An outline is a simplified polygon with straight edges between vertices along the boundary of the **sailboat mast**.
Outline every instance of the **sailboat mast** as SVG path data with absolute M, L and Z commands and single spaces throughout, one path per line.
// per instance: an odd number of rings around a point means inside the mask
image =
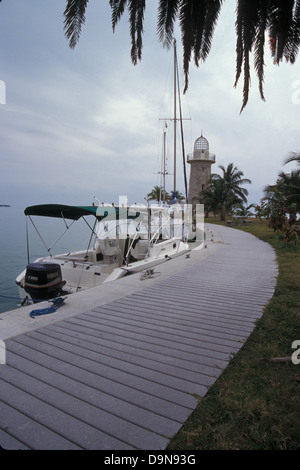
M 179 118 L 181 129 L 182 150 L 183 154 L 184 172 L 186 195 L 187 199 L 187 184 L 186 180 L 185 159 L 184 153 L 183 132 L 183 128 L 182 123 L 183 119 L 182 114 L 180 97 L 179 78 L 178 66 L 176 46 L 176 40 L 174 37 L 173 47 L 174 45 L 174 89 L 173 93 L 174 105 L 173 118 L 163 118 L 174 122 L 174 144 L 173 142 L 174 150 L 173 148 L 174 154 L 173 156 L 174 160 L 174 172 L 173 189 L 173 193 L 177 193 L 176 184 L 176 179 L 177 173 L 176 169 L 177 163 L 177 151 L 176 147 L 177 137 L 177 92 L 178 94 Z M 164 164 L 164 168 L 163 173 L 165 177 L 165 163 Z M 165 184 L 165 178 L 164 179 L 164 186 Z M 165 157 L 163 161 L 165 162 Z M 165 140 L 165 134 L 164 137 Z
M 174 181 L 173 186 L 174 188 L 173 190 L 175 193 L 176 189 L 176 126 L 177 122 L 176 109 L 177 96 L 176 95 L 177 75 L 177 64 L 176 43 L 176 39 L 174 39 Z

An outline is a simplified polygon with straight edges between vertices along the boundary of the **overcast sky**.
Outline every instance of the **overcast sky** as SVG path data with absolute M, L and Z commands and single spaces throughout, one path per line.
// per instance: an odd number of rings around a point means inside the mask
M 127 195 L 130 203 L 144 201 L 144 197 L 160 180 L 158 173 L 161 164 L 163 135 L 163 118 L 172 117 L 172 51 L 165 50 L 158 41 L 156 32 L 157 12 L 157 0 L 147 1 L 143 55 L 142 61 L 134 67 L 130 60 L 130 40 L 127 16 L 123 17 L 114 34 L 111 27 L 111 12 L 108 0 L 90 0 L 80 41 L 74 50 L 70 50 L 63 28 L 63 13 L 66 3 L 61 0 L 3 0 L 0 6 L 0 152 L 1 159 L 0 203 L 23 207 L 33 204 L 52 203 L 87 205 L 94 201 L 94 196 L 105 202 L 117 202 L 120 195 Z M 268 50 L 266 56 L 265 103 L 260 99 L 255 74 L 252 66 L 252 83 L 249 102 L 243 113 L 239 113 L 242 102 L 242 81 L 235 90 L 235 0 L 225 0 L 214 37 L 212 50 L 207 61 L 198 68 L 191 64 L 189 88 L 182 100 L 183 109 L 186 153 L 192 153 L 194 141 L 202 134 L 208 139 L 211 152 L 216 154 L 216 162 L 211 171 L 219 173 L 218 165 L 226 166 L 232 162 L 253 182 L 249 189 L 248 203 L 259 203 L 264 186 L 275 182 L 279 171 L 291 171 L 293 164 L 282 166 L 290 151 L 299 151 L 300 76 L 299 59 L 293 66 L 284 62 L 278 67 L 273 65 Z M 167 140 L 168 172 L 172 173 L 172 147 L 173 131 L 169 121 Z M 184 193 L 182 155 L 177 155 L 178 189 Z M 177 31 L 178 53 L 181 72 L 181 54 L 180 35 Z M 173 179 L 171 175 L 167 179 L 167 191 L 172 189 Z M 180 71 L 181 88 L 183 88 L 183 77 Z M 4 83 L 6 88 L 4 104 Z

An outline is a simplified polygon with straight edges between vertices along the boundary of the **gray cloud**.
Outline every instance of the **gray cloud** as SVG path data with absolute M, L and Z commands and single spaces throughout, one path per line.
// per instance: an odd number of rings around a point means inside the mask
M 94 195 L 107 202 L 117 201 L 119 194 L 126 194 L 130 202 L 141 202 L 154 184 L 158 184 L 162 141 L 162 117 L 171 117 L 172 109 L 170 88 L 172 52 L 164 50 L 158 42 L 156 35 L 156 10 L 153 2 L 146 12 L 143 60 L 135 68 L 130 61 L 130 42 L 128 24 L 124 17 L 113 35 L 108 2 L 91 2 L 88 8 L 86 22 L 79 45 L 71 52 L 63 33 L 62 1 L 43 2 L 11 0 L 0 5 L 1 57 L 0 80 L 6 81 L 7 103 L 0 106 L 1 179 L 0 202 L 24 205 L 51 202 L 82 204 L 92 203 Z M 197 69 L 191 64 L 189 91 L 182 99 L 184 116 L 192 119 L 184 123 L 186 134 L 186 153 L 190 153 L 194 142 L 203 130 L 217 159 L 212 171 L 219 172 L 218 166 L 233 162 L 253 183 L 249 189 L 249 202 L 259 202 L 264 185 L 274 183 L 286 154 L 299 149 L 298 137 L 300 104 L 291 98 L 297 91 L 292 85 L 300 78 L 299 63 L 292 66 L 284 63 L 279 67 L 273 66 L 270 58 L 266 57 L 265 103 L 259 98 L 256 76 L 252 70 L 252 86 L 248 105 L 241 116 L 242 82 L 234 90 L 235 59 L 234 0 L 224 3 L 209 59 Z M 172 173 L 171 154 L 172 128 L 169 122 L 168 131 L 168 162 Z M 182 174 L 182 158 L 179 153 L 177 174 Z M 183 177 L 178 175 L 179 189 L 183 192 Z M 171 191 L 172 176 L 167 179 Z M 177 55 L 181 58 L 179 39 Z

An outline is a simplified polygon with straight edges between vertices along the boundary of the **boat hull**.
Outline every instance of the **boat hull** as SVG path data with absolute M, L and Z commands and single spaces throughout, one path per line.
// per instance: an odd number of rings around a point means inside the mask
M 188 243 L 175 239 L 166 240 L 149 247 L 149 253 L 142 260 L 136 260 L 126 263 L 115 255 L 111 255 L 108 259 L 103 256 L 101 261 L 96 262 L 86 261 L 97 257 L 97 253 L 90 252 L 87 257 L 85 252 L 80 252 L 49 257 L 39 258 L 33 264 L 52 264 L 60 267 L 63 285 L 62 294 L 67 295 L 98 286 L 105 283 L 114 281 L 121 278 L 126 275 L 144 271 L 190 251 L 190 247 Z M 36 301 L 49 300 L 48 294 L 44 300 L 39 294 L 37 299 L 35 296 L 36 291 L 26 289 L 25 281 L 26 277 L 26 269 L 17 277 L 16 282 L 19 288 L 19 294 L 22 301 L 28 303 Z M 82 253 L 85 253 L 85 260 Z M 143 250 L 145 248 L 143 243 Z

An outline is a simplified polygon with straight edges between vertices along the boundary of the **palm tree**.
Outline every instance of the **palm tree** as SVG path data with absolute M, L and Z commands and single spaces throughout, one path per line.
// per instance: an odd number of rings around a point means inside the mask
M 159 203 L 163 198 L 163 188 L 157 185 L 155 186 L 154 186 L 151 192 L 147 194 L 147 199 L 150 200 L 155 200 Z M 165 198 L 167 199 L 169 196 L 167 192 L 165 190 Z
M 250 85 L 250 53 L 254 51 L 254 66 L 259 82 L 260 97 L 265 100 L 263 89 L 264 77 L 264 51 L 267 46 L 277 66 L 283 59 L 293 64 L 296 59 L 300 43 L 300 0 L 237 0 L 236 15 L 236 70 L 235 85 L 236 87 L 243 69 L 244 78 L 243 97 L 241 113 L 248 101 Z M 170 47 L 173 41 L 175 21 L 179 20 L 183 49 L 183 66 L 185 77 L 185 92 L 188 87 L 189 66 L 193 55 L 195 64 L 198 68 L 200 61 L 205 61 L 210 51 L 214 32 L 219 16 L 223 0 L 159 0 L 157 29 L 159 38 L 165 47 Z M 142 40 L 144 16 L 146 4 L 146 0 L 109 0 L 112 11 L 112 26 L 114 31 L 126 8 L 129 12 L 129 18 L 131 42 L 131 59 L 134 64 L 141 60 L 143 44 Z M 82 26 L 85 21 L 85 16 L 88 0 L 67 0 L 67 5 L 64 12 L 64 21 L 65 33 L 69 41 L 70 48 L 74 48 L 79 40 Z M 267 45 L 265 41 L 266 32 L 269 40 Z
M 296 170 L 291 172 L 292 173 L 287 174 L 283 172 L 279 174 L 278 184 L 282 189 L 282 193 L 286 198 L 288 205 L 294 204 L 297 212 L 300 212 L 300 170 Z
M 173 193 L 168 193 L 166 190 L 164 191 L 163 187 L 157 185 L 155 186 L 154 186 L 150 193 L 147 194 L 147 199 L 150 200 L 155 200 L 159 203 L 164 199 L 165 199 L 165 202 L 169 204 L 172 199 L 173 195 Z M 177 191 L 176 192 L 176 198 L 178 203 L 181 203 L 185 201 L 185 197 L 181 192 Z M 164 193 L 165 191 L 165 197 L 166 198 L 163 198 Z
M 228 213 L 232 211 L 233 208 L 243 202 L 237 195 L 232 192 L 226 182 L 223 178 L 215 178 L 212 176 L 209 182 L 207 189 L 203 190 L 199 195 L 197 199 L 200 203 L 204 204 L 206 215 L 210 212 L 220 215 L 220 220 L 224 221 Z
M 177 203 L 183 203 L 185 200 L 186 199 L 184 195 L 180 192 L 176 190 L 176 197 Z M 170 193 L 166 193 L 166 202 L 170 203 L 173 198 L 174 193 L 172 191 L 171 195 Z
M 289 215 L 289 224 L 291 225 L 295 223 L 297 213 L 300 213 L 300 170 L 299 170 L 289 173 L 291 174 L 280 173 L 275 185 L 267 185 L 264 189 L 264 193 L 265 195 L 262 200 L 262 207 L 265 213 L 271 222 L 273 228 L 282 230 L 286 223 L 286 216 Z
M 225 220 L 226 214 L 230 213 L 233 209 L 235 207 L 247 201 L 248 191 L 240 186 L 246 183 L 252 183 L 249 179 L 242 178 L 243 172 L 239 171 L 231 162 L 226 168 L 223 166 L 219 166 L 223 172 L 223 176 L 216 174 L 212 174 L 207 189 L 202 191 L 197 199 L 199 202 L 204 204 L 206 213 L 210 212 L 219 213 L 221 220 Z
M 238 170 L 239 169 L 233 165 L 235 164 L 231 163 L 226 168 L 220 164 L 219 168 L 223 171 L 223 176 L 218 175 L 213 173 L 212 178 L 223 179 L 226 185 L 228 192 L 245 202 L 247 202 L 247 198 L 248 192 L 246 189 L 241 187 L 241 185 L 246 184 L 251 184 L 251 180 L 241 177 L 244 175 L 242 171 Z
M 245 219 L 254 215 L 251 211 L 251 209 L 255 208 L 255 204 L 246 205 L 246 207 L 243 203 L 239 203 L 236 208 L 235 211 L 235 213 L 236 215 Z
M 296 208 L 297 212 L 300 212 L 300 153 L 298 152 L 290 152 L 289 156 L 284 163 L 285 165 L 291 162 L 295 162 L 299 165 L 299 169 L 293 171 L 289 174 L 283 173 L 283 172 L 279 174 L 279 178 L 284 185 L 285 189 L 285 193 L 288 199 L 288 202 L 292 202 L 296 204 Z
M 199 195 L 198 202 L 204 204 L 206 216 L 207 216 L 209 212 L 213 212 L 215 215 L 219 214 L 221 220 L 225 220 L 226 213 L 227 197 L 225 185 L 224 180 L 220 179 L 215 179 L 211 178 L 208 185 L 207 189 L 203 190 Z

